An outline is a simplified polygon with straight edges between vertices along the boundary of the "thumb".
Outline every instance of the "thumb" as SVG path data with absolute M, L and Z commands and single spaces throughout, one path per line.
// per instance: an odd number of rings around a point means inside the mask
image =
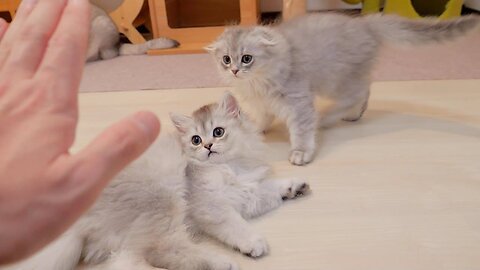
M 157 117 L 153 113 L 147 112 L 137 112 L 137 113 L 118 122 L 107 129 L 95 139 L 83 150 L 76 155 L 77 165 L 75 176 L 83 178 L 81 181 L 87 181 L 91 184 L 93 189 L 99 188 L 101 190 L 108 182 L 113 177 L 126 166 L 141 155 L 156 139 L 160 130 L 160 123 Z

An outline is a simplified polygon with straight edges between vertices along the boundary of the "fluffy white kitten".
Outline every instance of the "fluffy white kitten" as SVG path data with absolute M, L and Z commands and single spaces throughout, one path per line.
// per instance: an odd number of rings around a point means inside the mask
M 246 220 L 261 215 L 274 209 L 281 205 L 284 200 L 293 198 L 305 194 L 309 191 L 309 185 L 304 181 L 296 178 L 278 179 L 270 178 L 270 167 L 262 156 L 265 146 L 253 123 L 242 113 L 234 97 L 227 92 L 219 103 L 205 106 L 195 111 L 191 117 L 171 113 L 172 120 L 180 135 L 183 148 L 188 158 L 187 175 L 189 182 L 188 188 L 189 222 L 195 230 L 204 233 L 249 256 L 254 257 L 262 256 L 268 252 L 267 242 L 261 234 L 253 229 Z
M 378 16 L 352 17 L 331 13 L 329 14 L 314 14 L 302 17 L 270 27 L 265 26 L 249 27 L 230 27 L 212 44 L 206 48 L 215 58 L 221 73 L 227 81 L 234 85 L 237 93 L 253 108 L 255 119 L 263 130 L 267 130 L 275 115 L 287 123 L 291 143 L 290 162 L 296 165 L 303 165 L 313 160 L 316 148 L 315 138 L 318 118 L 314 105 L 315 95 L 331 99 L 336 103 L 329 113 L 321 117 L 321 126 L 328 126 L 339 120 L 354 121 L 360 119 L 368 104 L 371 69 L 382 42 L 390 42 L 404 44 L 421 44 L 453 39 L 475 28 L 479 21 L 478 16 L 469 16 L 447 21 L 440 21 L 433 19 L 410 20 L 393 16 Z
M 83 270 L 151 270 L 161 268 L 172 270 L 238 270 L 236 264 L 218 254 L 211 254 L 205 247 L 193 243 L 187 230 L 185 220 L 187 209 L 187 203 L 184 198 L 186 187 L 185 169 L 187 164 L 177 139 L 169 136 L 161 138 L 138 160 L 116 177 L 105 190 L 92 209 L 87 213 L 70 229 L 56 241 L 31 258 L 19 264 L 3 269 L 16 270 L 73 270 L 78 263 L 84 263 Z
M 103 59 L 110 59 L 122 55 L 136 55 L 145 54 L 150 49 L 163 49 L 176 47 L 179 45 L 177 41 L 166 38 L 159 38 L 150 40 L 142 44 L 120 44 L 120 35 L 115 24 L 104 10 L 91 3 L 92 12 L 91 13 L 91 25 L 89 42 L 89 46 L 87 52 L 87 62 Z

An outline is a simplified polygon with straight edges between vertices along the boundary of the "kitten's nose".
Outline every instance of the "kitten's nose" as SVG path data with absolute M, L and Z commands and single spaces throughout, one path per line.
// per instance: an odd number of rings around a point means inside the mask
M 232 69 L 231 71 L 235 76 L 237 74 L 239 70 L 237 69 Z
M 211 143 L 207 144 L 205 144 L 204 147 L 209 150 L 210 150 L 213 144 Z

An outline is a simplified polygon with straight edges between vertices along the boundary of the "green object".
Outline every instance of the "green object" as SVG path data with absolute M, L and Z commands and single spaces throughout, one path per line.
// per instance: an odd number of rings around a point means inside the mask
M 453 18 L 461 15 L 461 11 L 464 0 L 385 0 L 385 4 L 383 12 L 387 14 L 395 14 L 410 18 L 419 18 L 427 16 L 434 16 L 443 19 Z M 342 0 L 345 2 L 351 4 L 356 4 L 363 2 L 362 14 L 367 14 L 379 12 L 381 7 L 381 0 Z
M 410 18 L 420 18 L 426 16 L 435 16 L 441 19 L 447 19 L 455 17 L 460 16 L 463 3 L 463 0 L 432 0 L 428 1 L 422 0 L 387 0 L 384 9 L 384 13 L 391 13 Z

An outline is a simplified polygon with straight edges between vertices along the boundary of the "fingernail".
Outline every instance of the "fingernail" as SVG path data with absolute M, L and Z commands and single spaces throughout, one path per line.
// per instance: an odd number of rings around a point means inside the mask
M 145 133 L 152 141 L 158 136 L 160 128 L 160 123 L 158 119 L 153 113 L 144 111 L 140 111 L 133 115 L 134 120 Z

